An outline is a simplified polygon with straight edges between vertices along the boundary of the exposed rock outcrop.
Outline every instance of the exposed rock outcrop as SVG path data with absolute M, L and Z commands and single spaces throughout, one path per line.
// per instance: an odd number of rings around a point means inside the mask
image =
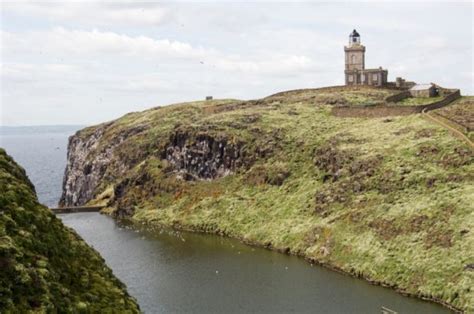
M 113 123 L 108 123 L 95 128 L 91 134 L 84 136 L 78 132 L 69 138 L 67 161 L 63 182 L 63 190 L 60 202 L 60 206 L 78 206 L 83 205 L 93 198 L 99 185 L 106 174 L 108 167 L 115 163 L 118 165 L 114 169 L 114 176 L 119 176 L 130 168 L 137 160 L 131 157 L 125 158 L 120 158 L 114 155 L 117 147 L 130 137 L 139 133 L 147 128 L 142 126 L 127 129 L 118 134 L 108 141 L 101 141 L 104 134 Z
M 194 137 L 190 137 L 188 133 L 184 132 L 177 132 L 171 135 L 169 144 L 165 150 L 165 158 L 173 170 L 178 173 L 179 177 L 186 180 L 204 179 L 208 180 L 226 176 L 232 173 L 235 169 L 240 167 L 244 164 L 242 147 L 244 143 L 230 143 L 226 137 L 216 138 L 205 133 L 201 133 Z
M 145 130 L 144 126 L 129 128 L 120 131 L 112 137 L 104 138 L 105 133 L 110 132 L 109 128 L 113 128 L 112 124 L 104 124 L 85 134 L 79 132 L 69 138 L 67 164 L 63 181 L 63 192 L 60 202 L 60 206 L 82 206 L 99 194 L 99 186 L 106 181 L 120 180 L 114 185 L 112 202 L 117 205 L 124 204 L 120 199 L 132 187 L 148 185 L 150 177 L 145 175 L 138 178 L 134 176 L 128 177 L 124 176 L 131 168 L 147 159 L 152 153 L 136 149 L 132 151 L 126 150 L 134 136 Z M 243 166 L 247 167 L 253 163 L 253 154 L 246 154 L 244 142 L 229 138 L 224 134 L 217 135 L 193 130 L 182 130 L 177 127 L 171 131 L 166 141 L 163 137 L 150 141 L 153 150 L 166 166 L 166 173 L 175 175 L 176 179 L 185 181 L 204 180 L 211 180 L 227 176 Z M 124 212 L 131 214 L 133 210 L 128 206 L 116 206 Z M 153 195 L 152 191 L 146 195 Z M 125 147 L 120 146 L 125 143 Z
M 102 127 L 96 129 L 90 136 L 83 138 L 76 134 L 69 138 L 67 158 L 67 164 L 63 181 L 63 192 L 60 201 L 60 205 L 71 206 L 76 206 L 85 204 L 91 197 L 100 180 L 105 172 L 107 164 L 111 162 L 112 148 L 108 148 L 100 153 L 90 162 L 87 158 L 90 154 L 94 153 L 106 128 Z

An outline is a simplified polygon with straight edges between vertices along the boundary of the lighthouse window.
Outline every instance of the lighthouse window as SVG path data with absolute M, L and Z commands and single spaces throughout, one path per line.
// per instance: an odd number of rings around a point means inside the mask
M 351 63 L 355 63 L 355 55 L 351 55 Z

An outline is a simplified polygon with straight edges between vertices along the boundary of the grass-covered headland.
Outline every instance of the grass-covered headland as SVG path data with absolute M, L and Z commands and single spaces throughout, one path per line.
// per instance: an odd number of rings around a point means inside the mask
M 98 253 L 87 245 L 75 232 L 65 226 L 48 208 L 38 203 L 34 188 L 24 172 L 4 150 L 0 148 L 0 313 L 26 313 L 30 312 L 49 313 L 139 313 L 136 301 L 127 294 L 125 287 L 112 273 Z
M 335 90 L 305 90 L 282 93 L 255 101 L 217 100 L 173 105 L 128 114 L 117 120 L 81 130 L 69 142 L 69 161 L 62 203 L 69 205 L 101 203 L 108 205 L 108 213 L 146 223 L 222 235 L 238 238 L 246 242 L 303 256 L 311 260 L 362 278 L 389 286 L 406 293 L 433 300 L 459 310 L 474 312 L 474 175 L 473 152 L 462 142 L 441 127 L 416 115 L 385 118 L 338 118 L 329 114 L 333 105 L 380 102 L 394 91 L 368 88 L 344 88 Z

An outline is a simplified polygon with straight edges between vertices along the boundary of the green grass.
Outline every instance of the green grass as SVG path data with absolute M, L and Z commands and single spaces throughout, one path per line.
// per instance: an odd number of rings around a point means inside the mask
M 132 208 L 134 220 L 186 229 L 221 234 L 303 255 L 355 275 L 396 286 L 409 293 L 443 301 L 466 311 L 474 311 L 474 272 L 465 267 L 474 262 L 474 196 L 472 151 L 447 131 L 415 115 L 388 119 L 339 118 L 331 116 L 330 109 L 339 102 L 366 103 L 379 101 L 394 92 L 380 89 L 350 89 L 335 92 L 308 90 L 290 92 L 256 101 L 242 102 L 233 100 L 213 101 L 214 107 L 205 102 L 175 105 L 125 116 L 104 129 L 104 136 L 88 161 L 93 162 L 102 148 L 109 147 L 117 138 L 140 125 L 145 127 L 142 132 L 128 138 L 114 149 L 114 162 L 109 164 L 100 186 L 96 187 L 96 195 L 123 182 L 124 194 L 109 199 L 110 210 L 119 213 L 125 208 Z M 242 148 L 252 159 L 229 176 L 213 180 L 184 181 L 178 179 L 162 157 L 171 137 L 178 130 L 187 134 L 187 144 L 192 146 L 198 134 L 227 139 L 229 143 L 244 143 Z
M 396 103 L 397 105 L 416 106 L 421 105 L 425 105 L 442 100 L 444 98 L 441 96 L 437 96 L 435 97 L 409 97 L 402 100 Z
M 33 312 L 44 313 L 55 312 L 76 313 L 109 312 L 138 313 L 139 309 L 135 301 L 127 293 L 125 287 L 112 273 L 98 253 L 87 245 L 75 232 L 65 226 L 49 209 L 38 203 L 33 187 L 25 173 L 4 150 L 0 148 L 0 313 L 28 313 Z

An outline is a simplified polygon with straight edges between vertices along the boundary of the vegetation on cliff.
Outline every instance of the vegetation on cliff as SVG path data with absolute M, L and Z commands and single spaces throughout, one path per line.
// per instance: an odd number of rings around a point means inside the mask
M 393 92 L 389 90 L 365 88 L 333 89 L 291 91 L 252 101 L 222 100 L 195 102 L 162 107 L 127 115 L 114 121 L 85 129 L 77 133 L 70 141 L 70 152 L 62 202 L 69 205 L 100 203 L 108 205 L 110 213 L 147 223 L 220 234 L 291 253 L 297 254 L 366 279 L 388 285 L 405 292 L 434 300 L 468 311 L 474 311 L 474 168 L 472 151 L 443 128 L 423 119 L 420 115 L 372 119 L 360 118 L 338 118 L 330 115 L 331 105 L 358 103 L 378 103 Z
M 4 150 L 0 148 L 0 312 L 5 313 L 46 312 L 71 312 L 75 313 L 113 311 L 135 313 L 139 312 L 137 304 L 127 293 L 124 286 L 112 273 L 98 253 L 89 247 L 75 232 L 64 226 L 60 220 L 46 207 L 38 203 L 34 188 L 24 172 Z

